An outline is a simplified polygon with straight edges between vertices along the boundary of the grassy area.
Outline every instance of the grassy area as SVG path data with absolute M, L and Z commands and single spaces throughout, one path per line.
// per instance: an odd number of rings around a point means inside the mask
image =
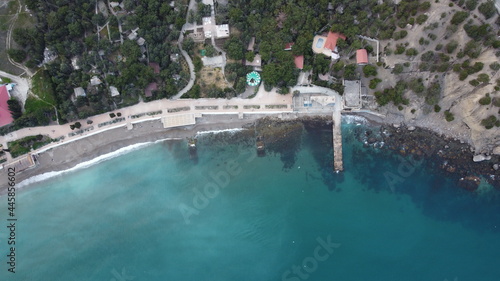
M 48 74 L 45 70 L 41 70 L 34 75 L 32 79 L 32 92 L 44 101 L 52 105 L 56 105 L 55 95 L 52 82 Z
M 36 110 L 41 110 L 52 109 L 52 106 L 43 101 L 31 96 L 29 96 L 26 101 L 25 106 L 26 112 L 24 113 L 30 113 L 38 111 Z
M 33 16 L 30 16 L 30 14 L 25 12 L 23 12 L 19 14 L 15 24 L 15 28 L 24 28 L 33 27 L 35 24 L 35 20 Z
M 10 83 L 13 81 L 9 78 L 5 77 L 0 77 L 2 83 Z
M 52 142 L 53 141 L 50 137 L 42 135 L 38 135 L 34 136 L 28 136 L 24 138 L 14 141 L 8 142 L 8 146 L 12 157 L 15 158 L 24 154 L 29 153 L 33 149 L 37 149 Z

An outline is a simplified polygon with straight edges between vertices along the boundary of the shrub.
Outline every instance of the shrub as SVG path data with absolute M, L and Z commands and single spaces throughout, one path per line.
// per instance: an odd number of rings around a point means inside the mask
M 119 116 L 117 117 L 121 117 L 122 114 L 119 112 L 115 115 Z
M 115 113 L 111 113 L 109 114 L 110 118 L 112 118 L 116 117 Z
M 441 111 L 441 107 L 437 104 L 435 105 L 434 106 L 434 112 L 436 112 L 437 113 Z
M 488 83 L 490 80 L 489 76 L 487 74 L 483 73 L 481 73 L 480 75 L 479 73 L 477 80 L 480 82 L 484 83 Z
M 469 74 L 477 73 L 478 72 L 482 70 L 484 66 L 484 63 L 480 62 L 476 62 L 472 67 L 468 69 Z
M 431 33 L 429 33 L 428 36 L 430 39 L 434 41 L 436 38 L 437 40 L 437 36 L 435 34 Z
M 397 75 L 402 73 L 404 69 L 403 65 L 401 64 L 396 64 L 394 67 L 393 71 L 394 72 L 392 73 Z
M 74 130 L 75 129 L 75 125 L 73 124 L 70 125 L 71 130 Z
M 406 53 L 404 53 L 408 56 L 414 56 L 418 55 L 418 51 L 414 48 L 409 48 L 411 49 L 406 50 Z
M 457 25 L 463 22 L 468 17 L 469 13 L 464 11 L 457 11 L 453 16 L 450 22 L 451 22 L 451 24 Z
M 422 81 L 422 78 L 414 78 L 408 82 L 408 88 L 409 88 L 414 92 L 417 94 L 423 93 L 425 89 L 425 87 Z
M 371 89 L 375 89 L 380 82 L 382 82 L 382 80 L 378 78 L 373 78 L 375 79 L 370 80 L 369 84 L 369 88 Z
M 496 9 L 494 4 L 493 1 L 490 0 L 486 2 L 479 5 L 478 9 L 481 14 L 483 14 L 486 19 L 488 19 L 492 17 L 496 14 Z
M 454 117 L 453 112 L 452 114 L 449 110 L 445 110 L 447 111 L 444 111 L 445 119 L 447 122 L 450 122 L 454 120 Z
M 394 36 L 394 40 L 398 40 L 402 39 L 406 37 L 408 33 L 406 30 L 402 30 L 398 32 L 395 32 L 393 36 Z
M 489 65 L 490 69 L 494 70 L 492 71 L 496 71 L 500 70 L 500 63 L 496 62 L 493 62 L 493 63 Z
M 76 122 L 74 125 L 75 128 L 77 129 L 81 128 L 81 123 L 80 122 Z
M 496 97 L 492 99 L 492 104 L 497 107 L 500 107 L 500 97 Z
M 399 54 L 403 54 L 405 51 L 405 46 L 401 44 L 398 44 L 396 47 L 396 49 L 394 53 L 398 55 Z
M 373 76 L 377 76 L 377 68 L 375 66 L 371 65 L 365 65 L 363 68 L 363 72 L 365 76 L 366 77 Z
M 491 104 L 492 100 L 489 94 L 486 94 L 485 96 L 479 99 L 479 103 L 482 105 L 487 105 Z
M 481 52 L 481 45 L 476 42 L 477 41 L 471 40 L 465 45 L 464 49 L 464 53 L 471 58 L 478 58 Z
M 426 2 L 422 2 L 419 7 L 420 10 L 425 12 L 426 11 L 430 9 L 431 5 L 432 4 L 428 1 L 424 1 Z
M 493 115 L 490 115 L 490 116 L 482 120 L 481 121 L 481 125 L 485 127 L 486 129 L 490 129 L 494 127 L 492 126 L 500 127 L 500 123 L 498 119 Z
M 464 81 L 468 76 L 468 75 L 467 71 L 463 70 L 462 70 L 459 75 L 459 79 L 460 81 Z
M 426 51 L 428 52 L 423 53 L 421 57 L 421 60 L 424 61 L 428 62 L 432 60 L 433 60 L 434 56 L 434 52 L 430 51 Z
M 427 90 L 427 93 L 425 98 L 425 102 L 430 105 L 433 105 L 438 103 L 440 98 L 441 90 L 440 84 L 435 82 L 436 83 L 432 83 Z
M 441 44 L 437 44 L 435 48 L 436 51 L 440 51 L 443 47 L 443 45 Z
M 469 84 L 475 87 L 479 85 L 481 83 L 479 82 L 475 79 L 474 79 L 470 81 L 469 80 Z
M 27 54 L 24 50 L 18 49 L 8 49 L 7 52 L 10 57 L 16 62 L 21 63 L 26 59 L 27 55 Z
M 471 11 L 475 9 L 476 9 L 478 2 L 477 4 L 477 0 L 466 0 L 465 5 L 466 8 Z
M 418 16 L 417 15 L 416 22 L 421 25 L 422 24 L 428 19 L 428 16 L 424 14 L 422 14 Z
M 446 47 L 446 52 L 450 54 L 454 52 L 458 46 L 458 42 L 454 40 L 450 41 L 450 42 L 446 44 L 445 49 Z

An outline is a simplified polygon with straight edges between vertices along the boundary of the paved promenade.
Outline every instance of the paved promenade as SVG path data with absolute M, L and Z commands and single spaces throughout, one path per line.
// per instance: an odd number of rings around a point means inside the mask
M 198 114 L 248 114 L 280 112 L 292 112 L 292 95 L 279 95 L 276 91 L 266 92 L 261 84 L 256 97 L 252 99 L 243 99 L 239 98 L 227 99 L 199 99 L 159 100 L 146 103 L 142 103 L 113 111 L 115 113 L 121 113 L 121 117 L 110 118 L 109 113 L 94 116 L 78 121 L 83 125 L 80 129 L 71 130 L 69 125 L 75 122 L 62 125 L 55 125 L 39 127 L 25 128 L 0 137 L 0 142 L 6 149 L 8 142 L 26 137 L 40 134 L 47 135 L 53 139 L 64 138 L 60 141 L 44 146 L 39 150 L 46 150 L 54 146 L 59 145 L 86 137 L 103 131 L 125 126 L 130 127 L 132 124 L 150 120 L 160 119 L 166 116 L 191 113 Z M 93 120 L 92 124 L 87 124 L 86 120 Z M 108 122 L 122 119 L 122 121 L 113 123 Z M 85 132 L 78 134 L 74 133 L 81 130 Z M 12 160 L 8 154 L 8 163 Z M 110 123 L 105 125 L 99 126 L 104 123 Z

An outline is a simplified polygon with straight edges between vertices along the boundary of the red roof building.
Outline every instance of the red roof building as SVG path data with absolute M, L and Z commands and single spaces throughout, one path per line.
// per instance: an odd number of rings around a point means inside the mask
M 335 51 L 336 46 L 338 38 L 342 38 L 344 40 L 346 39 L 345 35 L 338 33 L 329 32 L 325 43 L 324 48 L 332 50 L 330 51 Z
M 157 84 L 158 83 L 154 82 L 149 84 L 148 85 L 145 90 L 145 95 L 146 97 L 150 97 L 154 94 L 152 92 L 156 90 L 158 90 Z
M 302 55 L 298 56 L 294 56 L 294 60 L 295 66 L 299 69 L 303 69 L 304 63 L 304 56 Z
M 158 63 L 154 62 L 150 62 L 149 65 L 152 69 L 153 68 L 155 74 L 161 73 L 160 72 L 160 67 Z
M 285 46 L 284 50 L 288 51 L 292 50 L 292 48 L 294 44 L 293 42 L 289 43 L 286 43 Z
M 356 51 L 356 59 L 358 64 L 360 65 L 364 65 L 368 64 L 368 57 L 367 50 L 365 49 L 360 49 Z
M 8 104 L 7 102 L 10 98 L 7 88 L 4 84 L 3 86 L 0 86 L 0 127 L 3 126 L 7 125 L 13 122 L 14 121 L 8 108 Z

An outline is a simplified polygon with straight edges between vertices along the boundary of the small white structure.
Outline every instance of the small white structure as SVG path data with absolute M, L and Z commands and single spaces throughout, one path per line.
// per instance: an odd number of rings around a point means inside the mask
M 81 87 L 76 87 L 78 88 L 74 88 L 74 94 L 75 98 L 82 96 L 85 97 L 86 95 L 85 90 Z
M 170 55 L 170 60 L 174 62 L 178 62 L 179 58 L 179 54 L 177 53 L 173 54 Z
M 121 3 L 115 2 L 109 2 L 109 6 L 112 8 L 114 8 L 121 5 L 119 4 Z
M 139 29 L 139 27 L 136 28 L 130 31 L 132 32 L 128 35 L 128 39 L 131 40 L 136 40 L 137 36 L 138 36 L 137 32 Z
M 97 76 L 93 76 L 90 81 L 91 85 L 94 86 L 100 85 L 102 82 Z
M 79 61 L 78 57 L 74 56 L 76 57 L 71 58 L 71 63 L 74 69 L 77 70 L 81 68 L 78 65 L 78 61 Z
M 145 43 L 145 39 L 141 37 L 138 39 L 137 38 L 137 43 L 139 46 L 143 46 Z
M 225 38 L 229 37 L 229 28 L 228 24 L 223 24 L 221 25 L 216 25 L 216 38 Z
M 109 87 L 110 93 L 112 97 L 119 96 L 120 94 L 117 88 L 113 86 L 111 86 Z

